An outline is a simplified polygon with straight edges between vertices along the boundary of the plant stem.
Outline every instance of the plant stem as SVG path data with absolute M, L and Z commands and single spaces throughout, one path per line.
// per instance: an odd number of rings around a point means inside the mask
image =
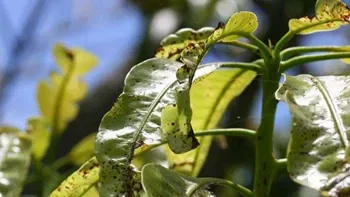
M 287 165 L 287 158 L 282 158 L 284 159 L 279 159 L 275 161 L 275 165 L 278 170 L 282 170 L 286 169 Z
M 272 58 L 271 53 L 271 51 L 269 47 L 259 39 L 255 36 L 252 34 L 242 34 L 240 35 L 248 39 L 259 48 L 262 56 L 264 60 L 270 60 Z
M 212 136 L 219 135 L 231 136 L 238 137 L 245 137 L 249 139 L 255 140 L 256 136 L 256 131 L 251 130 L 242 128 L 232 128 L 228 129 L 218 129 L 208 130 L 197 132 L 195 134 L 196 137 L 204 136 L 208 136 L 208 135 Z
M 255 140 L 256 138 L 256 131 L 251 130 L 243 128 L 232 128 L 228 129 L 216 129 L 200 131 L 195 133 L 195 137 L 210 136 L 221 135 L 239 137 L 244 137 L 248 139 Z M 163 141 L 159 143 L 147 146 L 146 148 L 136 149 L 134 153 L 134 157 L 138 156 L 148 151 L 158 147 L 167 143 L 167 141 Z
M 243 42 L 236 40 L 238 41 L 227 42 L 223 43 L 219 43 L 219 44 L 223 44 L 235 46 L 241 48 L 246 49 L 260 56 L 261 56 L 259 48 L 257 46 L 247 43 Z
M 296 47 L 292 47 L 282 51 L 280 56 L 282 57 L 280 58 L 287 58 L 297 54 L 315 52 L 350 52 L 350 45 L 346 46 L 308 46 Z
M 272 62 L 270 66 L 271 70 L 263 75 L 263 102 L 261 118 L 261 123 L 257 133 L 256 147 L 255 166 L 254 189 L 254 193 L 256 197 L 269 197 L 270 191 L 271 186 L 276 172 L 275 165 L 275 159 L 273 153 L 273 136 L 275 116 L 278 101 L 275 99 L 274 94 L 278 87 L 278 83 L 281 76 L 277 71 L 279 63 Z
M 263 66 L 257 65 L 259 64 L 251 63 L 234 62 L 219 62 L 215 64 L 220 64 L 222 65 L 221 68 L 239 68 L 251 70 L 256 71 L 258 73 L 262 73 L 264 70 Z
M 338 52 L 336 53 L 332 53 L 317 55 L 304 55 L 293 58 L 290 59 L 282 63 L 280 68 L 281 70 L 281 72 L 283 72 L 295 66 L 318 61 L 334 59 L 349 58 L 350 58 L 350 52 Z

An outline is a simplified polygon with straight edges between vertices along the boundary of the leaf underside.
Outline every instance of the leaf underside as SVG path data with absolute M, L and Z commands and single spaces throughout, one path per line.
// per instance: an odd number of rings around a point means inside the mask
M 325 195 L 333 197 L 339 197 L 350 196 L 350 156 L 349 158 L 350 118 L 349 112 L 350 106 L 350 76 L 339 76 L 313 77 L 309 75 L 300 75 L 295 77 L 289 76 L 285 76 L 285 81 L 276 94 L 277 99 L 285 101 L 288 105 L 293 117 L 293 124 L 289 146 L 287 155 L 288 159 L 288 170 L 290 175 L 293 180 L 303 185 L 322 191 Z
M 8 127 L 0 127 L 0 190 L 0 196 L 5 197 L 13 197 L 20 196 L 23 184 L 25 180 L 28 168 L 30 163 L 31 145 L 31 140 L 29 136 L 25 133 L 18 130 L 14 128 Z
M 340 0 L 317 0 L 316 7 L 315 11 L 317 16 L 312 17 L 306 16 L 308 17 L 304 17 L 297 19 L 291 19 L 289 22 L 289 29 L 294 32 L 298 34 L 309 34 L 317 32 L 334 30 L 342 26 L 350 23 L 350 9 Z

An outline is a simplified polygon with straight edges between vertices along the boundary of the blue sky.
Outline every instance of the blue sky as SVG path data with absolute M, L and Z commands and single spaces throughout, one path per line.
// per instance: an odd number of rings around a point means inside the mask
M 0 124 L 5 124 L 15 126 L 24 130 L 27 118 L 39 114 L 35 94 L 38 80 L 45 79 L 52 70 L 56 69 L 51 53 L 51 49 L 54 43 L 61 42 L 69 46 L 77 46 L 82 47 L 96 54 L 100 60 L 99 66 L 87 75 L 86 79 L 91 89 L 108 76 L 110 72 L 125 64 L 134 53 L 139 44 L 142 31 L 144 27 L 144 18 L 137 8 L 130 4 L 126 4 L 123 0 L 106 0 L 102 1 L 94 0 L 61 0 L 59 1 L 47 1 L 44 14 L 29 48 L 20 60 L 21 72 L 14 82 L 6 98 L 4 107 L 1 112 Z M 15 36 L 19 35 L 26 19 L 36 0 L 28 1 L 14 0 L 1 2 L 5 9 L 5 13 L 11 24 L 4 18 L 4 13 L 0 13 L 0 72 L 8 67 L 10 45 Z M 350 45 L 343 35 L 350 34 L 350 28 L 346 27 L 331 33 L 320 33 L 301 37 L 301 43 L 307 45 Z M 338 61 L 327 61 L 320 63 L 316 63 L 308 65 L 316 76 L 326 73 L 336 73 L 345 66 Z M 280 131 L 289 126 L 289 112 L 284 104 L 280 104 L 276 124 Z M 262 103 L 256 102 L 252 111 L 253 123 L 257 123 L 260 116 L 259 111 Z M 264 24 L 264 14 L 255 7 L 246 8 L 258 11 L 260 22 Z M 210 56 L 208 60 L 215 61 L 218 57 Z M 345 0 L 349 5 L 350 0 Z

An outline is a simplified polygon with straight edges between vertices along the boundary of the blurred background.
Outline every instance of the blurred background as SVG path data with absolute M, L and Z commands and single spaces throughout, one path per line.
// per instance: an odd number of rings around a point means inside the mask
M 70 47 L 79 46 L 97 55 L 100 60 L 99 65 L 85 77 L 90 87 L 88 96 L 81 102 L 79 116 L 70 123 L 60 142 L 59 156 L 64 155 L 83 137 L 97 130 L 102 117 L 111 107 L 122 90 L 125 76 L 131 67 L 137 63 L 152 57 L 162 38 L 180 28 L 187 27 L 195 29 L 205 26 L 215 27 L 219 21 L 225 22 L 234 12 L 246 10 L 255 12 L 259 19 L 259 28 L 256 35 L 266 42 L 270 39 L 273 45 L 288 31 L 288 19 L 313 14 L 316 0 L 129 0 L 62 0 L 58 1 L 50 0 L 0 0 L 0 125 L 11 125 L 25 130 L 27 118 L 39 115 L 36 99 L 36 86 L 38 81 L 46 78 L 52 70 L 57 69 L 51 54 L 53 43 L 61 42 Z M 248 187 L 252 186 L 252 169 L 254 165 L 254 154 L 253 145 L 244 139 L 228 138 L 227 144 L 213 143 L 207 162 L 200 176 L 224 177 Z M 230 105 L 221 123 L 221 127 L 238 127 L 257 128 L 260 117 L 260 78 L 258 77 L 244 93 Z M 350 27 L 345 27 L 330 33 L 321 33 L 297 37 L 289 45 L 350 45 Z M 295 184 L 289 179 L 287 173 L 283 172 L 274 183 L 272 197 L 318 197 L 318 193 Z M 284 157 L 289 136 L 290 116 L 285 105 L 279 103 L 275 136 L 275 147 L 277 156 Z M 288 74 L 310 73 L 315 75 L 340 74 L 350 71 L 349 67 L 339 61 L 325 61 L 306 65 L 291 70 Z M 215 46 L 206 57 L 205 62 L 222 61 L 251 61 L 255 58 L 252 54 L 237 48 L 222 46 Z M 212 188 L 220 196 L 235 196 L 233 191 L 222 188 Z M 350 6 L 350 0 L 344 1 Z

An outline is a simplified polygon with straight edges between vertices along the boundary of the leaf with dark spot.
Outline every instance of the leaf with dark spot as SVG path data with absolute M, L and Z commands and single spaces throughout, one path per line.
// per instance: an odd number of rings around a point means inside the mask
M 350 105 L 350 76 L 335 76 L 315 77 L 308 75 L 300 75 L 295 77 L 289 76 L 285 76 L 285 80 L 283 84 L 276 93 L 276 98 L 287 103 L 292 114 L 293 120 L 293 124 L 290 142 L 287 154 L 288 164 L 288 170 L 292 179 L 301 184 L 321 191 L 328 196 L 335 197 L 349 196 L 350 180 L 349 142 L 350 136 L 350 117 L 349 113 Z

